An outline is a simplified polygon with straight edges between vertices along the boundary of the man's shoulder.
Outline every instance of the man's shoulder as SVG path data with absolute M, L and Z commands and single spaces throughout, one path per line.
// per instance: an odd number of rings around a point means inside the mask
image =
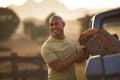
M 52 38 L 53 37 L 49 37 L 42 45 L 42 47 L 47 47 L 51 44 Z
M 76 41 L 73 37 L 69 36 L 67 36 L 65 37 L 69 40 L 73 40 L 72 41 L 76 42 Z

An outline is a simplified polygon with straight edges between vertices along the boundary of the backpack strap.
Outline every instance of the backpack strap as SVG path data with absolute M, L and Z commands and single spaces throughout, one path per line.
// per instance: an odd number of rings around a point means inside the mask
M 108 40 L 104 34 L 102 34 L 102 36 L 101 34 L 99 38 L 103 41 L 104 46 L 105 45 L 107 45 L 111 50 L 113 54 L 114 52 L 115 54 L 116 50 L 112 44 L 109 39 Z
M 116 50 L 110 40 L 107 38 L 105 34 L 100 34 L 98 38 L 100 38 L 98 40 L 103 46 L 106 46 L 107 45 L 111 49 L 112 53 L 116 53 Z M 105 30 L 104 28 L 100 28 L 98 30 L 96 33 L 99 32 L 100 30 Z M 100 41 L 100 40 L 102 40 Z M 102 42 L 101 41 L 102 41 Z

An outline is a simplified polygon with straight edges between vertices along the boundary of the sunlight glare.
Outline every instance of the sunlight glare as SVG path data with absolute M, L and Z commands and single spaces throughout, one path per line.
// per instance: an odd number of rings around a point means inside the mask
M 18 5 L 19 6 L 24 4 L 27 0 L 11 0 L 13 5 Z
M 0 0 L 0 7 L 5 7 L 10 6 L 8 5 L 12 2 L 9 0 Z
M 0 0 L 0 7 L 8 7 L 10 5 L 15 5 L 19 6 L 24 4 L 27 0 Z
M 64 4 L 67 8 L 71 10 L 79 8 L 84 8 L 93 9 L 106 8 L 120 7 L 120 0 L 114 0 L 116 1 L 112 0 L 57 0 L 60 2 Z
M 32 1 L 39 2 L 44 1 L 42 0 L 34 0 Z

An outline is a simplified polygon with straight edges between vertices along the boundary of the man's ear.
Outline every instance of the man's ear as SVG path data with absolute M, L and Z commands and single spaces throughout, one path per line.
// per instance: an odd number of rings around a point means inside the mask
M 63 22 L 63 28 L 65 26 L 65 22 Z

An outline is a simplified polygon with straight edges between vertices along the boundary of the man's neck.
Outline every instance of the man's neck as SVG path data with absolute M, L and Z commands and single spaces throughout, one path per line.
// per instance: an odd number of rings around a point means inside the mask
M 63 35 L 59 36 L 51 36 L 54 37 L 56 39 L 60 40 L 64 39 L 65 36 Z

